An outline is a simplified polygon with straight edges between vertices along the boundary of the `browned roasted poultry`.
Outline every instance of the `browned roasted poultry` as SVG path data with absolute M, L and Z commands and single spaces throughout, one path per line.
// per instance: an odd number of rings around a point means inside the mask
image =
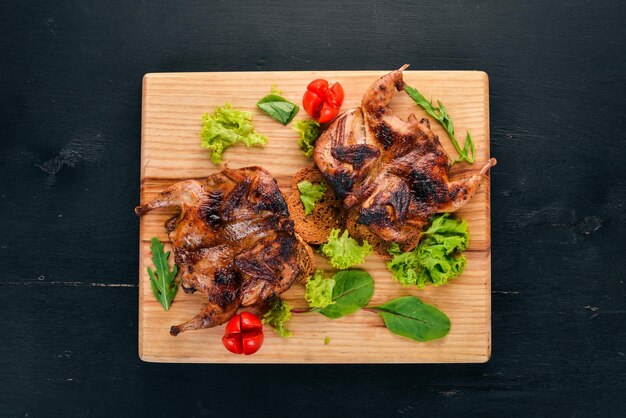
M 367 239 L 379 252 L 383 252 L 391 242 L 399 243 L 401 250 L 408 251 L 417 245 L 423 228 L 433 214 L 454 211 L 462 207 L 472 196 L 478 187 L 483 174 L 497 162 L 491 158 L 475 176 L 450 182 L 448 175 L 450 160 L 436 135 L 431 131 L 428 119 L 419 120 L 412 114 L 405 121 L 394 115 L 388 105 L 396 91 L 404 90 L 402 72 L 407 66 L 402 68 L 385 75 L 375 82 L 364 94 L 360 108 L 348 110 L 337 118 L 317 140 L 314 152 L 314 161 L 328 183 L 343 202 L 348 211 L 347 227 L 352 236 L 359 239 Z
M 239 307 L 260 304 L 288 289 L 294 281 L 305 278 L 311 274 L 313 269 L 313 255 L 311 249 L 295 234 L 285 201 L 275 181 L 267 171 L 258 167 L 249 167 L 236 170 L 226 169 L 209 177 L 205 186 L 194 180 L 176 183 L 162 192 L 153 200 L 135 209 L 136 213 L 141 216 L 156 208 L 171 207 L 180 208 L 180 215 L 168 221 L 166 226 L 173 248 L 176 263 L 179 267 L 182 288 L 187 294 L 198 290 L 207 295 L 208 306 L 192 319 L 182 324 L 171 327 L 170 334 L 175 335 L 184 331 L 215 326 L 226 322 L 234 315 Z

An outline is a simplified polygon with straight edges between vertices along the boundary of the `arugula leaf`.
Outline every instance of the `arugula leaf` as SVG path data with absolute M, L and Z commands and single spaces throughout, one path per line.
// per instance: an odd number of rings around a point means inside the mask
M 227 148 L 238 142 L 242 142 L 248 147 L 259 145 L 264 145 L 268 142 L 266 137 L 255 132 L 252 123 L 252 113 L 241 111 L 232 108 L 227 102 L 224 106 L 216 108 L 212 114 L 206 113 L 202 116 L 203 126 L 201 133 L 201 146 L 210 150 L 212 162 L 219 165 L 222 161 L 222 155 Z
M 305 298 L 311 308 L 323 308 L 331 304 L 335 303 L 332 299 L 334 284 L 335 286 L 335 280 L 331 278 L 325 278 L 321 270 L 316 270 L 313 276 L 307 281 L 306 286 Z
M 292 315 L 291 311 L 292 307 L 286 302 L 276 297 L 272 302 L 270 310 L 263 316 L 262 322 L 269 325 L 281 336 L 287 338 L 292 337 L 293 333 L 285 328 L 285 323 L 290 319 Z
M 300 193 L 300 199 L 304 206 L 305 210 L 305 214 L 308 215 L 312 213 L 314 209 L 316 202 L 323 196 L 326 191 L 326 186 L 322 183 L 314 185 L 308 181 L 301 181 L 297 186 Z
M 324 255 L 330 259 L 330 264 L 339 269 L 344 269 L 363 262 L 366 256 L 372 253 L 372 248 L 366 240 L 360 246 L 357 241 L 349 236 L 347 229 L 339 236 L 340 229 L 332 229 L 327 243 L 321 246 L 321 250 Z
M 316 120 L 310 119 L 299 119 L 292 128 L 299 133 L 298 145 L 306 157 L 311 157 L 313 153 L 315 143 L 320 134 L 320 124 Z
M 387 267 L 392 273 L 392 277 L 405 286 L 412 285 L 422 288 L 428 283 L 438 286 L 445 284 L 451 279 L 459 275 L 464 269 L 466 262 L 465 256 L 459 253 L 467 249 L 469 245 L 469 231 L 467 222 L 450 218 L 448 213 L 433 217 L 431 225 L 424 233 L 425 237 L 413 251 L 403 253 L 396 244 L 392 244 L 388 251 L 394 257 L 387 263 Z
M 336 273 L 333 277 L 335 284 L 332 290 L 332 299 L 333 303 L 322 308 L 319 312 L 326 317 L 335 319 L 353 313 L 367 305 L 373 296 L 374 290 L 374 282 L 370 274 L 361 270 L 344 270 Z
M 461 148 L 455 136 L 454 126 L 452 121 L 443 104 L 439 101 L 437 101 L 438 107 L 433 105 L 432 101 L 428 101 L 417 89 L 407 85 L 405 86 L 405 90 L 410 97 L 414 100 L 416 104 L 423 108 L 425 112 L 439 122 L 449 135 L 451 141 L 459 155 L 458 159 L 454 161 L 456 163 L 464 160 L 471 164 L 475 162 L 475 147 L 470 132 L 467 132 L 465 142 L 463 148 Z
M 272 86 L 270 94 L 265 96 L 257 102 L 257 107 L 267 113 L 268 115 L 286 126 L 295 117 L 299 110 L 299 107 L 295 104 L 287 100 L 281 96 L 282 92 L 275 87 L 277 86 Z
M 152 289 L 154 294 L 165 310 L 169 310 L 172 301 L 177 293 L 178 287 L 175 278 L 179 268 L 175 265 L 170 273 L 169 268 L 168 259 L 171 252 L 164 253 L 164 246 L 155 236 L 151 241 L 152 261 L 157 271 L 153 271 L 150 266 L 147 269 L 150 279 Z
M 429 341 L 441 338 L 447 335 L 450 329 L 450 320 L 445 314 L 433 306 L 424 303 L 416 297 L 412 296 L 405 296 L 393 300 L 379 306 L 367 308 L 377 310 L 388 329 L 395 334 L 402 336 L 421 342 Z

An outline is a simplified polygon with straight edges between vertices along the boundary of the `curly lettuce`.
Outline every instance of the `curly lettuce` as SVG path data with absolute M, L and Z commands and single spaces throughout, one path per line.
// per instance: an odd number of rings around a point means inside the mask
M 331 304 L 335 303 L 332 298 L 333 294 L 333 289 L 335 285 L 335 280 L 331 278 L 325 278 L 321 270 L 316 270 L 313 276 L 307 281 L 305 294 L 305 298 L 308 303 L 310 308 L 323 308 Z
M 327 243 L 321 246 L 321 251 L 329 260 L 332 266 L 339 269 L 345 269 L 357 264 L 364 262 L 366 256 L 372 253 L 372 246 L 364 239 L 362 246 L 354 239 L 350 237 L 347 230 L 340 236 L 340 229 L 332 229 Z
M 263 316 L 262 323 L 269 325 L 281 336 L 287 338 L 293 336 L 292 332 L 286 329 L 285 324 L 289 319 L 290 321 L 292 315 L 291 311 L 292 307 L 286 302 L 276 297 L 272 302 L 270 310 Z
M 312 213 L 314 209 L 316 202 L 323 196 L 326 191 L 326 186 L 322 183 L 315 185 L 308 181 L 299 182 L 297 186 L 300 193 L 300 199 L 305 209 L 305 214 L 308 215 Z
M 201 133 L 201 147 L 211 150 L 211 159 L 214 164 L 220 164 L 222 161 L 222 156 L 225 150 L 239 141 L 248 147 L 255 146 L 264 146 L 267 142 L 267 138 L 254 130 L 252 123 L 252 113 L 234 109 L 228 102 L 223 106 L 216 108 L 212 114 L 206 113 L 202 116 L 203 126 Z
M 466 221 L 449 218 L 449 213 L 433 217 L 430 228 L 423 233 L 425 237 L 413 251 L 407 252 L 402 252 L 397 244 L 392 244 L 388 251 L 394 257 L 386 264 L 395 280 L 406 286 L 413 285 L 422 288 L 429 284 L 436 286 L 444 285 L 464 271 L 466 263 L 466 257 L 460 253 L 469 247 L 469 230 Z
M 315 143 L 320 134 L 320 125 L 317 121 L 310 119 L 300 119 L 294 123 L 293 129 L 299 133 L 298 145 L 306 157 L 311 157 L 313 152 Z

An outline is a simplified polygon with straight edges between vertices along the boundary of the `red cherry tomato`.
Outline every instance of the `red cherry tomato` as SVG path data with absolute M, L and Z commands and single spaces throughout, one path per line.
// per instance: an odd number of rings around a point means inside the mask
M 321 107 L 324 102 L 322 97 L 319 96 L 313 92 L 308 90 L 304 93 L 303 100 L 303 106 L 305 110 L 309 115 L 315 119 L 319 118 L 319 112 Z
M 342 86 L 338 83 L 334 83 L 326 93 L 326 100 L 330 103 L 336 108 L 340 108 L 343 102 L 344 98 L 344 92 Z
M 227 324 L 225 330 L 225 334 L 222 338 L 223 346 L 233 353 L 249 355 L 257 352 L 260 348 L 264 339 L 262 322 L 254 315 L 248 312 L 244 312 L 234 316 Z
M 325 80 L 321 79 L 317 79 L 308 84 L 306 91 L 303 96 L 303 106 L 306 112 L 320 123 L 326 123 L 332 121 L 338 114 L 344 99 L 344 92 L 342 87 L 338 82 L 329 87 L 329 83 Z
M 316 79 L 309 83 L 309 84 L 306 89 L 312 92 L 321 97 L 325 97 L 324 96 L 329 87 L 329 84 L 327 80 L 321 79 Z

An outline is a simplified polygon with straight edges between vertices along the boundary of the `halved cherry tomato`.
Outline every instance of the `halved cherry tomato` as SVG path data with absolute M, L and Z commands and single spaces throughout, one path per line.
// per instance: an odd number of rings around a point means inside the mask
M 247 312 L 243 312 L 234 316 L 227 324 L 225 330 L 225 334 L 222 338 L 223 346 L 233 353 L 249 355 L 257 352 L 260 348 L 264 339 L 262 322 L 253 314 Z
M 339 107 L 334 107 L 325 101 L 320 110 L 319 115 L 317 119 L 319 123 L 324 123 L 332 121 L 339 113 Z
M 326 92 L 326 101 L 330 103 L 335 107 L 340 108 L 343 102 L 344 98 L 344 91 L 342 87 L 339 83 L 334 83 Z
M 338 82 L 329 87 L 328 81 L 321 79 L 315 79 L 307 86 L 307 90 L 303 96 L 303 106 L 306 112 L 320 123 L 326 123 L 332 121 L 338 114 L 344 99 L 344 92 L 342 87 Z
M 309 115 L 315 119 L 319 118 L 319 111 L 324 102 L 323 98 L 312 92 L 308 90 L 304 93 L 303 100 L 303 106 L 305 110 Z

